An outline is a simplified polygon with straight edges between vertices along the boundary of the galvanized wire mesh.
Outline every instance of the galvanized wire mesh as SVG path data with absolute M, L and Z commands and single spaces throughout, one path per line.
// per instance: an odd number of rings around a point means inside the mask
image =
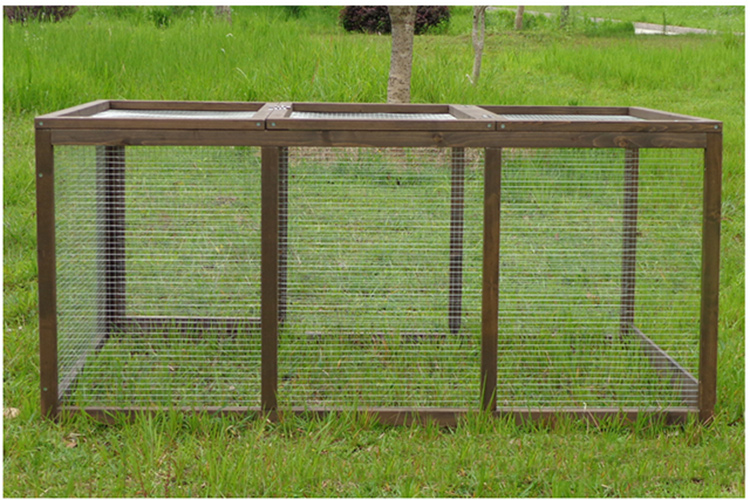
M 479 156 L 437 149 L 289 149 L 289 206 L 287 235 L 288 311 L 279 342 L 279 402 L 286 405 L 333 406 L 361 405 L 399 407 L 476 406 L 479 375 L 479 331 L 481 300 L 482 165 Z M 450 275 L 451 232 L 463 234 L 463 285 Z M 461 307 L 450 308 L 451 285 L 464 293 Z
M 258 148 L 200 147 L 57 147 L 55 161 L 57 256 L 58 352 L 61 393 L 67 402 L 92 406 L 256 406 L 260 404 L 260 153 Z M 281 245 L 281 322 L 278 353 L 278 397 L 280 406 L 479 407 L 480 389 L 483 199 L 483 154 L 481 150 L 284 148 L 281 160 Z M 702 157 L 697 151 L 641 150 L 636 157 L 620 150 L 504 149 L 502 173 L 499 329 L 497 402 L 500 408 L 575 407 L 626 407 L 655 408 L 695 406 L 697 398 L 698 331 Z
M 664 356 L 646 347 L 643 337 L 634 329 L 632 324 L 695 375 L 697 371 L 701 201 L 701 157 L 693 151 L 641 151 L 637 166 L 637 219 L 632 249 L 627 250 L 625 241 L 627 184 L 626 156 L 623 150 L 584 150 L 509 150 L 504 154 L 501 220 L 498 393 L 499 407 L 525 406 L 656 407 L 696 405 L 697 390 L 676 388 L 674 366 L 666 362 Z M 635 291 L 628 300 L 624 294 L 624 253 L 635 260 Z M 623 304 L 625 300 L 635 301 L 633 319 L 623 326 Z
M 109 109 L 93 115 L 97 118 L 121 118 L 180 119 L 223 120 L 252 120 L 257 113 L 256 111 L 216 111 L 194 110 L 155 110 L 151 109 L 147 110 L 123 109 Z
M 102 405 L 196 405 L 259 404 L 260 341 L 257 326 L 259 311 L 260 184 L 259 150 L 250 148 L 128 148 L 126 152 L 118 148 L 56 147 L 56 188 L 59 367 L 62 391 L 70 401 Z M 116 175 L 118 161 L 124 164 L 124 172 Z

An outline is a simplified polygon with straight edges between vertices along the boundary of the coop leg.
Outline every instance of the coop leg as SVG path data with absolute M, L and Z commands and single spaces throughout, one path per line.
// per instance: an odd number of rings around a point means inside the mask
M 124 322 L 125 311 L 125 149 L 121 146 L 98 146 L 96 151 L 97 167 L 97 215 L 100 222 L 99 232 L 100 242 L 99 241 L 101 269 L 100 282 L 102 302 L 100 306 L 100 331 L 104 334 L 97 344 L 96 349 L 113 333 L 117 331 Z
M 36 179 L 38 281 L 39 315 L 41 412 L 43 416 L 52 418 L 56 416 L 58 411 L 58 381 L 57 336 L 56 280 L 55 216 L 54 163 L 54 155 L 50 131 L 37 129 L 36 134 Z
M 702 261 L 700 323 L 699 395 L 699 418 L 706 423 L 713 418 L 716 394 L 718 325 L 719 291 L 720 247 L 721 197 L 722 169 L 722 133 L 708 133 L 704 156 L 703 213 L 702 232 Z
M 620 339 L 630 334 L 634 321 L 635 272 L 637 237 L 638 189 L 639 165 L 639 149 L 625 149 L 624 187 L 623 236 L 620 323 Z
M 278 216 L 279 232 L 279 262 L 278 266 L 279 278 L 278 290 L 279 298 L 279 320 L 282 324 L 285 321 L 287 309 L 287 288 L 288 228 L 288 147 L 283 147 L 279 149 L 279 196 L 279 212 Z
M 484 194 L 483 272 L 482 290 L 481 363 L 481 391 L 482 409 L 495 411 L 497 404 L 496 400 L 498 349 L 499 280 L 500 224 L 501 188 L 501 148 L 487 148 L 485 155 Z
M 279 173 L 281 150 L 275 147 L 263 147 L 261 166 L 261 404 L 264 411 L 276 410 L 278 337 L 279 323 Z
M 462 285 L 464 213 L 465 152 L 464 148 L 453 148 L 452 153 L 451 192 L 450 254 L 449 281 L 449 312 L 448 317 L 450 334 L 458 334 L 460 330 L 462 311 Z

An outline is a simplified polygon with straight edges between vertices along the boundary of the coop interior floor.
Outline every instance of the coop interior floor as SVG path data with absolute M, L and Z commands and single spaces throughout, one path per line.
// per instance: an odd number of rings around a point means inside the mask
M 288 193 L 287 232 L 278 238 L 287 246 L 287 309 L 278 347 L 278 400 L 283 406 L 479 407 L 480 395 L 483 169 L 481 152 L 468 152 L 458 160 L 448 151 L 298 149 L 288 155 Z M 510 151 L 503 156 L 497 401 L 501 407 L 684 407 L 685 394 L 654 366 L 637 338 L 621 335 L 624 161 L 622 151 Z M 148 152 L 129 160 L 126 181 L 126 270 L 126 304 L 132 314 L 259 316 L 259 159 L 256 151 L 238 149 L 218 153 L 197 149 L 174 159 L 169 151 L 159 151 L 160 162 L 149 161 Z M 100 338 L 97 279 L 101 257 L 97 236 L 98 226 L 84 209 L 97 210 L 97 192 L 76 193 L 86 185 L 96 186 L 94 155 L 84 183 L 70 177 L 60 181 L 61 204 L 68 210 L 61 222 L 61 242 L 69 249 L 58 262 L 61 279 L 61 336 L 63 377 L 77 379 L 65 401 L 83 406 L 254 406 L 260 404 L 260 336 L 257 329 L 239 330 L 230 336 L 213 331 L 128 331 L 114 334 L 94 353 L 91 339 Z M 691 180 L 696 160 L 658 157 L 641 163 L 636 309 L 636 324 L 690 372 L 695 373 L 697 346 L 694 334 L 700 248 L 684 242 L 699 242 L 700 184 Z M 457 335 L 449 330 L 450 257 L 456 164 L 463 167 L 463 272 L 461 325 Z M 180 169 L 178 180 L 165 174 L 167 168 Z M 79 238 L 83 227 L 90 238 Z
M 480 344 L 476 336 L 333 335 L 316 333 L 290 334 L 282 330 L 287 346 L 279 352 L 280 366 L 278 387 L 280 406 L 351 407 L 479 407 L 478 389 Z M 258 333 L 249 331 L 230 336 L 213 334 L 187 335 L 170 331 L 136 335 L 121 333 L 110 338 L 99 351 L 88 358 L 66 402 L 80 406 L 161 407 L 260 406 L 260 342 Z M 499 354 L 498 406 L 505 407 L 553 408 L 560 407 L 678 407 L 695 404 L 664 373 L 658 371 L 635 339 L 603 339 L 599 342 L 582 336 L 561 344 L 558 350 L 543 349 L 535 356 L 528 355 L 528 339 L 502 340 Z M 445 351 L 465 353 L 460 359 L 445 359 Z

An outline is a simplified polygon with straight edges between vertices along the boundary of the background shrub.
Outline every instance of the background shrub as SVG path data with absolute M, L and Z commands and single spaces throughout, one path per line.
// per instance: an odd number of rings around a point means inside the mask
M 352 32 L 377 33 L 391 33 L 391 27 L 387 6 L 347 6 L 342 9 L 340 15 L 340 21 L 345 30 Z M 447 24 L 450 18 L 450 11 L 448 6 L 418 6 L 415 23 L 415 34 L 422 34 L 431 29 L 438 28 Z
M 73 15 L 79 8 L 75 6 L 4 6 L 4 15 L 12 22 L 25 22 L 29 20 L 37 19 L 41 21 L 46 21 L 50 20 L 56 22 Z

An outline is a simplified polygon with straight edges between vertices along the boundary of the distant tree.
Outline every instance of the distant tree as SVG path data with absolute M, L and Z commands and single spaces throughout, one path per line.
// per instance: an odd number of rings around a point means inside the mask
M 474 62 L 471 82 L 475 85 L 478 83 L 480 75 L 482 58 L 484 45 L 485 29 L 485 13 L 488 6 L 473 6 L 473 13 L 472 40 L 474 51 Z
M 410 103 L 410 95 L 413 49 L 414 26 L 417 6 L 388 6 L 389 14 L 391 22 L 392 40 L 391 63 L 388 83 L 387 102 L 392 103 Z
M 227 6 L 217 5 L 215 8 L 215 17 L 226 20 L 231 26 L 232 22 L 232 15 L 231 6 Z
M 560 26 L 561 28 L 565 28 L 567 26 L 569 18 L 569 13 L 570 7 L 568 6 L 562 6 L 561 9 L 560 22 Z
M 36 19 L 43 21 L 51 21 L 56 22 L 68 17 L 70 17 L 78 11 L 78 7 L 74 6 L 32 6 L 25 5 L 21 6 L 3 6 L 4 16 L 11 22 L 25 22 L 29 20 Z
M 523 29 L 523 16 L 525 8 L 524 6 L 518 6 L 516 13 L 515 20 L 515 30 L 519 31 Z

